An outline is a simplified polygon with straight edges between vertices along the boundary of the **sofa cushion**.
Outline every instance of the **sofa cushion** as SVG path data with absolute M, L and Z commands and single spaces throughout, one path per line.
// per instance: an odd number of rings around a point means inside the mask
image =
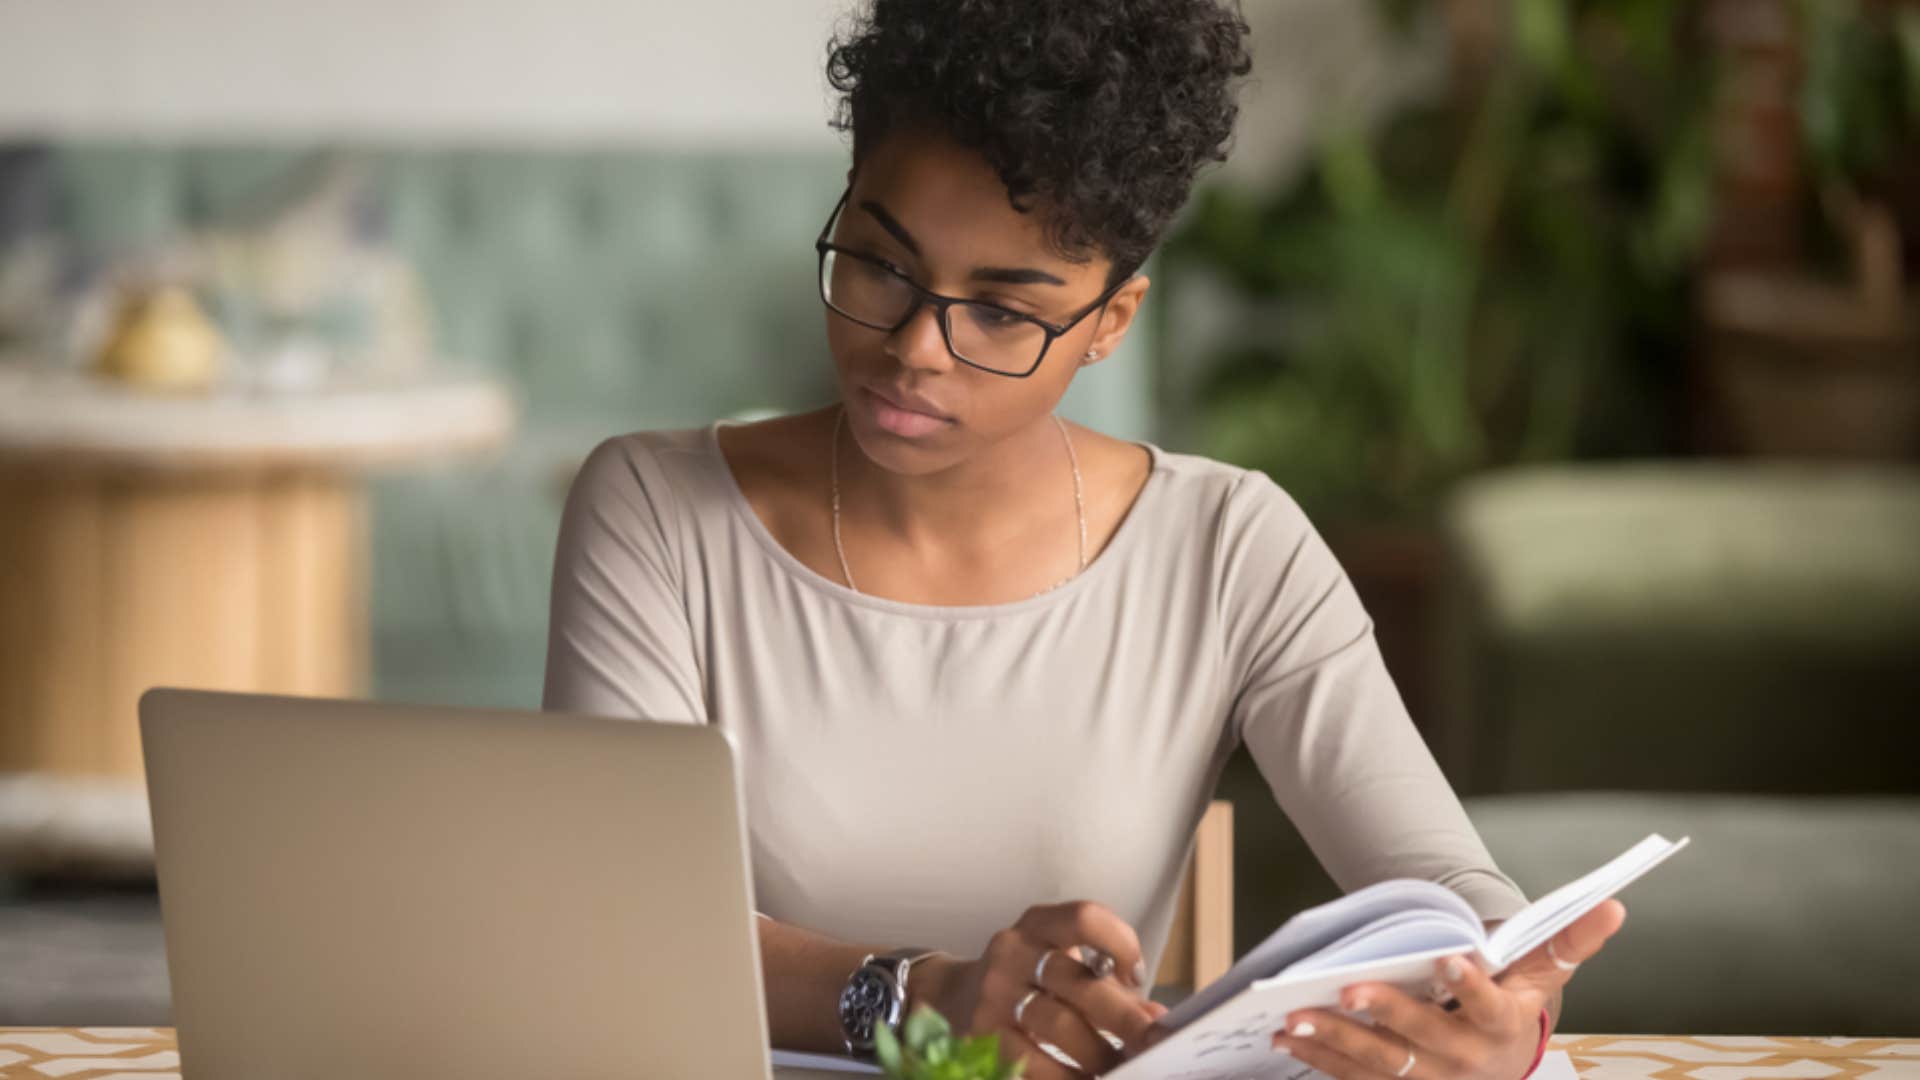
M 1468 800 L 1469 814 L 1501 867 L 1533 898 L 1595 868 L 1649 833 L 1691 837 L 1691 845 L 1620 895 L 1629 913 L 1621 933 L 1579 971 L 1567 991 L 1562 1031 L 1887 1036 L 1920 1031 L 1920 998 L 1912 979 L 1920 969 L 1920 936 L 1911 925 L 1920 903 L 1920 797 L 1744 796 L 1574 793 L 1486 797 Z
M 1920 728 L 1909 721 L 1920 683 L 1920 470 L 1894 467 L 1667 463 L 1544 467 L 1495 473 L 1468 484 L 1450 504 L 1446 530 L 1454 569 L 1441 675 L 1447 693 L 1432 742 L 1456 785 L 1473 792 L 1599 789 L 1701 790 L 1835 793 L 1912 791 Z

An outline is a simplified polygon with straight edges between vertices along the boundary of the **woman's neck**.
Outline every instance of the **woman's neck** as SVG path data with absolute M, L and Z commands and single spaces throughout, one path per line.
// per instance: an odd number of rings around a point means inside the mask
M 1040 527 L 1075 517 L 1072 468 L 1060 426 L 1049 413 L 965 461 L 936 472 L 907 476 L 874 466 L 848 433 L 842 433 L 838 447 L 843 528 L 856 526 L 871 537 L 886 537 L 925 558 L 986 556 L 1010 543 L 1028 541 Z M 1062 542 L 1071 546 L 1074 537 L 1062 531 Z

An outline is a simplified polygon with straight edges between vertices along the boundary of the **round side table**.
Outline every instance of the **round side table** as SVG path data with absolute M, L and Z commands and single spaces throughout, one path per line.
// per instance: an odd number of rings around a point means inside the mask
M 17 864 L 150 865 L 151 848 L 136 711 L 139 695 L 154 684 L 339 697 L 363 692 L 367 665 L 366 507 L 358 476 L 365 468 L 490 449 L 504 443 L 514 427 L 515 405 L 501 384 L 477 379 L 346 385 L 275 394 L 217 391 L 196 395 L 147 393 L 81 373 L 0 368 L 0 858 Z

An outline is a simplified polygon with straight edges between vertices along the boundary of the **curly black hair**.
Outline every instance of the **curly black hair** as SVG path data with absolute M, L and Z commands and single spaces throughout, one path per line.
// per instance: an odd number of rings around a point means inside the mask
M 840 99 L 831 126 L 852 135 L 854 165 L 890 132 L 909 128 L 943 135 L 983 155 L 1007 188 L 1013 208 L 1024 213 L 1039 200 L 1049 244 L 1063 258 L 1084 263 L 1097 251 L 1113 259 L 1112 284 L 1133 273 L 1146 260 L 1185 201 L 1200 167 L 1225 159 L 1238 109 L 1236 84 L 1251 68 L 1246 42 L 1248 27 L 1235 0 L 875 0 L 846 33 L 829 43 L 827 74 Z

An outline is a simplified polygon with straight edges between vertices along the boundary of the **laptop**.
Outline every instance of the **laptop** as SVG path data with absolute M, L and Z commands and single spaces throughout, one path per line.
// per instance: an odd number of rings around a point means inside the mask
M 140 714 L 173 1012 L 185 1074 L 195 1080 L 318 1078 L 749 1078 L 767 1080 L 770 1062 L 740 796 L 729 742 L 713 727 L 536 713 L 156 689 L 141 698 Z

